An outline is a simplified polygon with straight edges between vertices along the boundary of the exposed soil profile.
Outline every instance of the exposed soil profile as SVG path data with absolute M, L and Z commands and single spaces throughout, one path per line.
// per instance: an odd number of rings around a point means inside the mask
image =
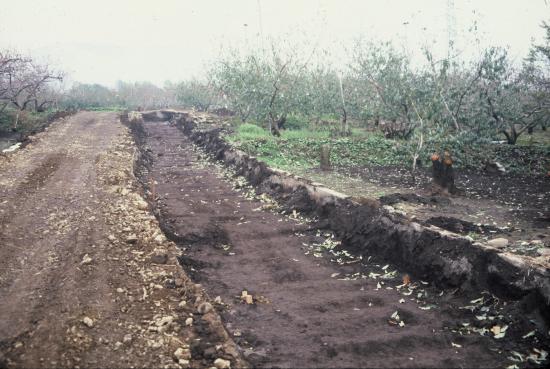
M 544 319 L 535 320 L 536 325 L 521 317 L 521 309 L 487 292 L 469 290 L 477 296 L 463 294 L 459 288 L 439 289 L 410 271 L 390 263 L 381 263 L 384 255 L 372 254 L 372 259 L 361 249 L 351 254 L 345 244 L 354 245 L 352 233 L 336 235 L 329 229 L 338 219 L 307 219 L 300 213 L 316 210 L 301 189 L 280 199 L 283 209 L 268 196 L 260 195 L 243 180 L 220 164 L 212 161 L 175 125 L 168 122 L 147 121 L 134 124 L 134 133 L 141 152 L 138 176 L 149 191 L 149 196 L 164 232 L 182 248 L 184 254 L 178 259 L 184 270 L 216 300 L 225 325 L 247 360 L 256 367 L 500 367 L 514 364 L 512 351 L 525 354 L 548 347 L 547 337 L 537 329 Z M 252 183 L 264 184 L 266 176 L 262 170 L 250 165 L 248 173 Z M 207 149 L 216 157 L 228 159 L 223 146 L 213 145 Z M 208 138 L 197 133 L 196 140 L 208 145 Z M 525 362 L 518 365 L 537 366 L 535 362 Z M 381 240 L 391 236 L 380 235 Z

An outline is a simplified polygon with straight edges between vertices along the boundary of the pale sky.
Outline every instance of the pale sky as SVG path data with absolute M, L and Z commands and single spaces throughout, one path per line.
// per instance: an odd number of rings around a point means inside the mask
M 335 60 L 344 60 L 353 40 L 359 37 L 374 40 L 390 40 L 416 57 L 421 46 L 430 45 L 438 53 L 445 53 L 449 31 L 449 20 L 459 48 L 464 50 L 464 55 L 475 54 L 479 47 L 491 45 L 508 46 L 512 55 L 519 60 L 526 55 L 532 39 L 541 40 L 543 33 L 539 26 L 543 20 L 550 20 L 550 1 L 538 0 L 184 0 L 0 0 L 0 48 L 14 49 L 47 60 L 68 72 L 71 80 L 89 83 L 95 82 L 112 86 L 117 80 L 134 81 L 150 81 L 160 85 L 166 80 L 176 81 L 204 74 L 204 63 L 215 59 L 224 45 L 246 48 L 260 47 L 262 40 L 272 37 L 314 45 L 331 50 Z M 477 33 L 467 32 L 477 21 Z M 474 44 L 475 35 L 480 39 L 480 45 Z

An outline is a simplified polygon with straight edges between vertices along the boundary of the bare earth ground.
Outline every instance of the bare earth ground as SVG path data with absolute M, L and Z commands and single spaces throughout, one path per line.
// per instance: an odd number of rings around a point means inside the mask
M 211 366 L 213 361 L 191 352 L 190 345 L 198 340 L 214 352 L 214 359 L 220 357 L 232 359 L 225 351 L 230 351 L 230 343 L 204 333 L 209 320 L 216 320 L 213 311 L 202 316 L 196 313 L 196 304 L 203 304 L 203 312 L 209 310 L 200 291 L 181 271 L 176 259 L 179 254 L 173 243 L 165 239 L 145 201 L 135 190 L 132 168 L 135 147 L 127 128 L 121 125 L 114 113 L 81 112 L 70 118 L 56 122 L 46 131 L 36 136 L 31 144 L 8 159 L 0 157 L 0 367 L 168 367 Z
M 419 169 L 417 176 L 417 183 L 413 183 L 409 171 L 402 168 L 373 166 L 369 167 L 340 169 L 329 173 L 316 170 L 305 170 L 297 173 L 306 178 L 323 183 L 330 187 L 352 196 L 380 198 L 384 202 L 391 199 L 390 205 L 397 210 L 402 212 L 412 220 L 435 225 L 477 239 L 490 239 L 502 236 L 510 241 L 506 248 L 510 252 L 538 257 L 542 256 L 545 262 L 550 258 L 550 177 L 531 176 L 501 175 L 470 171 L 457 171 L 456 184 L 460 191 L 456 196 L 433 196 L 431 189 L 431 173 L 429 169 Z M 471 223 L 474 227 L 462 227 L 456 223 L 457 219 Z
M 514 352 L 521 353 L 523 358 L 545 346 L 531 332 L 536 326 L 525 326 L 509 320 L 506 310 L 498 300 L 487 294 L 470 301 L 455 295 L 450 291 L 439 291 L 420 280 L 403 286 L 407 277 L 390 265 L 377 265 L 340 253 L 330 253 L 337 241 L 331 235 L 320 232 L 298 214 L 285 215 L 265 210 L 278 208 L 268 198 L 254 196 L 254 192 L 244 186 L 244 181 L 235 178 L 223 168 L 210 161 L 175 127 L 167 123 L 145 122 L 145 147 L 150 156 L 149 169 L 143 175 L 150 184 L 161 223 L 171 237 L 185 250 L 179 261 L 194 280 L 202 284 L 212 296 L 219 295 L 222 302 L 219 308 L 227 328 L 253 366 L 274 367 L 502 367 L 514 364 Z M 495 339 L 489 330 L 496 325 L 509 325 L 506 336 Z M 243 296 L 243 291 L 254 298 L 247 302 Z M 518 365 L 534 365 L 533 361 Z M 479 319 L 471 311 L 479 312 Z

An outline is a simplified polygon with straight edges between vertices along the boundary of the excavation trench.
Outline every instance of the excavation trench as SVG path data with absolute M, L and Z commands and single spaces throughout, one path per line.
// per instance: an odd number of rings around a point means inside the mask
M 339 211 L 342 223 L 351 215 L 371 219 L 379 215 L 376 207 L 363 205 L 361 213 L 343 199 L 324 203 L 324 210 L 311 200 L 307 189 L 299 186 L 289 193 L 281 191 L 289 184 L 268 180 L 268 168 L 257 162 L 241 162 L 219 138 L 217 130 L 206 134 L 198 131 L 187 114 L 176 123 L 156 119 L 131 124 L 140 152 L 136 173 L 150 193 L 150 199 L 165 233 L 185 251 L 179 261 L 187 273 L 205 288 L 212 298 L 220 296 L 222 304 L 217 305 L 225 325 L 246 358 L 254 367 L 418 367 L 484 367 L 509 365 L 508 351 L 528 352 L 534 343 L 520 338 L 533 327 L 516 319 L 512 311 L 504 310 L 497 299 L 487 292 L 473 309 L 483 308 L 513 322 L 505 339 L 495 340 L 490 334 L 466 333 L 460 329 L 470 326 L 480 330 L 488 323 L 475 321 L 474 312 L 462 307 L 471 303 L 460 294 L 438 289 L 419 280 L 430 271 L 425 268 L 414 274 L 412 281 L 394 266 L 367 261 L 365 250 L 354 249 L 360 257 L 347 256 L 329 229 L 337 229 L 338 216 L 330 212 Z M 274 205 L 246 190 L 223 166 L 208 159 L 194 143 L 198 143 L 215 156 L 237 164 L 237 169 L 261 190 L 277 195 L 283 203 L 300 211 L 316 213 L 320 220 L 313 223 L 269 211 Z M 358 224 L 342 224 L 337 236 L 342 238 L 344 247 L 357 244 L 351 228 Z M 391 248 L 398 238 L 390 233 L 377 236 Z M 543 348 L 546 337 L 536 333 L 536 345 Z M 447 285 L 464 286 L 463 280 L 449 278 Z M 373 260 L 388 258 L 387 251 L 382 250 Z M 241 297 L 244 291 L 253 296 L 252 304 Z M 388 230 L 397 226 L 388 218 Z

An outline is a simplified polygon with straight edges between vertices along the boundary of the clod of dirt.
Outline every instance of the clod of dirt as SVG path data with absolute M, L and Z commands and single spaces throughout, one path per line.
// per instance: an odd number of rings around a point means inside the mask
M 474 233 L 483 234 L 502 232 L 502 230 L 496 227 L 489 225 L 479 224 L 475 224 L 471 222 L 456 218 L 452 217 L 444 216 L 437 216 L 429 218 L 425 222 L 425 224 L 435 226 L 455 233 L 462 234 Z
M 190 348 L 185 348 L 179 347 L 174 353 L 173 355 L 174 357 L 178 362 L 182 360 L 187 360 L 191 359 L 191 353 L 189 349 Z
M 487 244 L 493 247 L 498 248 L 505 248 L 509 243 L 508 239 L 504 238 L 497 238 L 487 241 Z
M 213 309 L 213 306 L 208 302 L 204 302 L 199 305 L 197 310 L 199 314 L 201 314 L 203 315 L 209 312 Z
M 164 253 L 162 254 L 156 254 L 151 257 L 151 262 L 155 264 L 166 264 L 168 261 L 168 255 Z

